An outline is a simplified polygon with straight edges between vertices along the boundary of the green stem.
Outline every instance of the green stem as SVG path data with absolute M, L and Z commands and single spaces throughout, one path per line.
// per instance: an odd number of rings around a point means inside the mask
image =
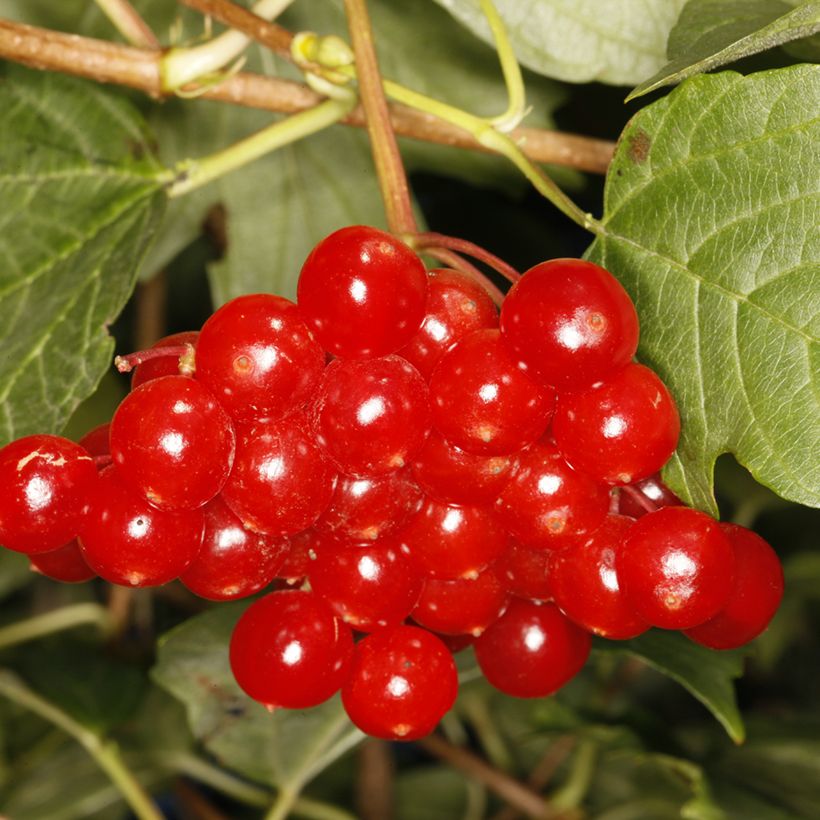
M 299 789 L 281 789 L 278 793 L 276 798 L 270 809 L 265 815 L 264 820 L 283 820 L 289 816 L 299 796 Z
M 105 633 L 112 629 L 112 623 L 108 611 L 103 607 L 94 603 L 83 603 L 68 606 L 0 628 L 0 650 L 12 646 L 84 624 L 96 624 Z
M 508 106 L 506 111 L 502 114 L 489 120 L 498 130 L 506 133 L 512 130 L 518 125 L 525 115 L 526 109 L 525 89 L 522 74 L 504 23 L 491 0 L 480 0 L 482 10 L 491 29 L 508 96 Z
M 250 37 L 236 30 L 228 30 L 217 37 L 202 45 L 186 48 L 174 48 L 166 52 L 160 62 L 161 87 L 163 91 L 172 93 L 190 83 L 224 69 L 230 63 L 241 55 L 251 41 Z M 288 7 L 293 0 L 258 0 L 251 9 L 255 15 L 269 21 L 274 19 Z
M 272 793 L 268 790 L 251 784 L 191 753 L 190 752 L 162 754 L 161 761 L 169 768 L 180 774 L 206 785 L 246 805 L 259 806 L 269 806 Z
M 310 820 L 356 820 L 355 816 L 348 812 L 335 806 L 305 797 L 300 797 L 293 804 L 293 814 L 301 816 Z
M 365 0 L 345 0 L 345 9 L 350 37 L 356 62 L 356 72 L 376 169 L 389 228 L 396 235 L 416 233 L 418 229 L 413 212 L 406 175 L 384 95 L 385 88 L 383 84 L 376 55 L 371 24 Z
M 150 27 L 144 21 L 128 0 L 96 0 L 97 5 L 128 43 L 138 48 L 153 49 L 160 49 L 160 44 Z
M 139 820 L 162 820 L 162 816 L 156 806 L 132 773 L 123 762 L 118 746 L 112 741 L 106 741 L 51 703 L 33 692 L 8 671 L 0 671 L 0 694 L 35 713 L 62 729 L 76 739 L 94 759 L 110 778 Z
M 559 810 L 566 810 L 578 808 L 582 803 L 589 789 L 595 769 L 598 753 L 598 744 L 590 740 L 586 740 L 579 743 L 572 761 L 567 779 L 561 787 L 550 796 L 550 803 Z
M 167 193 L 172 198 L 188 193 L 279 148 L 319 131 L 344 118 L 356 106 L 356 97 L 351 92 L 346 99 L 330 99 L 308 110 L 276 122 L 270 126 L 231 146 L 204 158 L 184 160 L 166 175 Z

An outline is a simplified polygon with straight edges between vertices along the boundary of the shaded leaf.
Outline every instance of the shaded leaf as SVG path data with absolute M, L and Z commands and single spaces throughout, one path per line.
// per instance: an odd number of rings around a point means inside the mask
M 607 178 L 602 232 L 586 255 L 614 272 L 635 300 L 642 323 L 639 357 L 659 372 L 678 402 L 684 428 L 678 449 L 664 472 L 664 480 L 688 503 L 714 513 L 713 470 L 717 456 L 728 451 L 762 483 L 786 499 L 820 506 L 820 418 L 817 382 L 820 317 L 820 201 L 817 169 L 820 98 L 820 67 L 798 66 L 744 77 L 731 73 L 691 78 L 672 94 L 642 110 L 625 129 Z
M 219 607 L 192 618 L 166 635 L 159 645 L 157 663 L 151 674 L 158 683 L 185 704 L 190 727 L 194 735 L 224 765 L 260 782 L 295 791 L 363 737 L 347 719 L 338 697 L 310 710 L 278 710 L 271 714 L 261 705 L 248 698 L 234 681 L 228 661 L 228 647 L 233 626 L 247 603 Z
M 78 404 L 93 391 L 111 361 L 113 341 L 105 331 L 132 292 L 137 265 L 162 214 L 164 199 L 157 176 L 161 169 L 154 158 L 141 118 L 129 105 L 92 83 L 9 67 L 0 80 L 0 195 L 4 204 L 0 229 L 0 442 L 35 432 L 59 431 Z
M 627 99 L 635 98 L 665 85 L 677 83 L 694 74 L 705 72 L 752 54 L 810 36 L 820 31 L 820 1 L 807 0 L 796 6 L 784 0 L 689 0 L 670 34 L 667 52 L 671 61 L 652 77 L 637 86 Z
M 623 642 L 597 642 L 596 646 L 601 649 L 628 653 L 646 662 L 655 669 L 680 683 L 710 710 L 736 743 L 742 742 L 745 734 L 743 723 L 737 705 L 733 681 L 742 675 L 744 650 L 734 650 L 717 652 L 694 643 L 681 633 L 658 630 L 651 630 L 636 638 Z
M 540 74 L 571 82 L 599 81 L 617 85 L 631 85 L 657 71 L 666 61 L 665 51 L 667 38 L 686 0 L 542 0 L 537 3 L 523 3 L 518 0 L 496 0 L 495 5 L 505 23 L 516 54 L 522 64 Z M 492 42 L 490 30 L 476 0 L 435 0 L 486 42 Z

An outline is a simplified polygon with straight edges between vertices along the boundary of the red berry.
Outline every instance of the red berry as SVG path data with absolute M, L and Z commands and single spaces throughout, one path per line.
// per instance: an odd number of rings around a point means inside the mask
M 277 419 L 307 401 L 318 383 L 325 364 L 325 356 L 319 344 L 313 337 L 296 305 L 282 297 L 265 293 L 238 297 L 225 304 L 210 317 L 203 327 L 196 347 L 196 378 L 212 391 L 231 416 L 239 420 Z
M 513 542 L 497 560 L 493 566 L 504 587 L 512 594 L 522 598 L 544 601 L 552 601 L 552 591 L 550 579 L 550 551 L 528 549 Z
M 170 375 L 180 375 L 179 356 L 165 356 L 148 360 L 140 364 L 134 369 L 131 379 L 131 386 L 132 390 L 153 379 Z M 199 331 L 185 331 L 166 336 L 152 345 L 151 349 L 189 345 L 196 347 L 199 335 Z
M 111 422 L 110 435 L 111 455 L 123 480 L 157 507 L 169 510 L 198 508 L 207 503 L 222 489 L 232 466 L 235 446 L 235 433 L 229 417 L 207 389 L 193 379 L 182 376 L 164 376 L 145 383 L 129 394 L 118 407 Z
M 31 568 L 35 571 L 54 580 L 66 583 L 81 583 L 96 577 L 96 573 L 88 566 L 82 555 L 78 540 L 76 539 L 66 545 L 55 550 L 30 556 Z
M 510 454 L 538 439 L 548 427 L 555 405 L 555 392 L 550 388 L 541 387 L 520 370 L 505 348 L 498 330 L 489 329 L 475 331 L 464 337 L 441 358 L 430 379 L 430 395 L 434 426 L 449 441 L 467 452 L 485 455 L 501 455 Z
M 501 311 L 500 324 L 503 337 L 516 359 L 533 377 L 546 384 L 562 389 L 585 387 L 616 372 L 630 361 L 637 347 L 639 331 L 637 314 L 630 298 L 618 281 L 606 270 L 590 262 L 576 259 L 556 259 L 538 264 L 525 273 L 507 294 Z
M 714 649 L 729 649 L 741 646 L 754 639 L 766 628 L 776 612 L 782 598 L 784 583 L 782 566 L 776 553 L 766 541 L 754 532 L 738 525 L 725 523 L 719 526 L 731 543 L 734 551 L 735 564 L 734 581 L 727 600 L 718 614 L 706 622 L 686 631 L 687 636 L 696 642 Z
M 384 475 L 362 478 L 340 475 L 330 504 L 314 525 L 317 530 L 332 533 L 340 538 L 353 541 L 368 541 L 378 539 L 400 527 L 421 506 L 422 492 L 412 479 L 409 470 L 405 469 Z
M 397 355 L 362 361 L 335 360 L 328 365 L 312 409 L 313 426 L 317 440 L 346 474 L 361 476 L 377 475 L 400 469 L 419 450 L 430 430 L 428 391 L 423 379 L 413 367 Z
M 506 607 L 509 595 L 490 566 L 473 579 L 446 580 L 429 578 L 425 581 L 421 594 L 412 614 L 414 621 L 433 632 L 450 635 L 467 634 L 478 636 L 499 617 Z
M 310 561 L 310 552 L 319 536 L 313 529 L 307 529 L 288 538 L 289 547 L 286 552 L 284 560 L 278 571 L 278 577 L 282 579 L 288 584 L 295 587 L 301 586 L 308 573 Z
M 620 640 L 635 637 L 648 629 L 649 625 L 634 612 L 620 587 L 616 564 L 617 556 L 623 548 L 623 541 L 635 520 L 623 516 L 610 514 L 598 528 L 581 543 L 551 554 L 550 580 L 555 603 L 567 617 L 590 632 L 607 638 Z
M 478 663 L 489 683 L 504 693 L 518 697 L 542 697 L 553 693 L 565 684 L 579 672 L 587 660 L 591 645 L 590 634 L 571 622 L 552 603 L 540 604 L 513 598 L 504 614 L 476 640 L 474 646 Z
M 175 579 L 191 564 L 201 546 L 204 526 L 202 510 L 164 511 L 153 506 L 124 483 L 113 466 L 102 471 L 90 491 L 90 509 L 80 536 L 83 558 L 95 572 L 110 583 L 139 587 L 160 585 Z
M 104 423 L 94 428 L 85 434 L 78 442 L 92 457 L 97 457 L 110 455 L 110 423 Z
M 400 626 L 371 634 L 357 644 L 349 678 L 342 687 L 342 701 L 347 714 L 356 726 L 369 735 L 391 740 L 414 740 L 428 735 L 454 703 L 458 686 L 456 668 L 450 652 L 440 639 L 426 631 L 412 626 Z
M 82 525 L 90 490 L 96 480 L 97 472 L 92 458 L 85 449 L 68 439 L 51 435 L 33 435 L 13 441 L 0 450 L 0 543 L 9 549 L 31 555 L 58 549 L 76 537 Z
M 433 369 L 443 354 L 457 341 L 472 331 L 484 328 L 494 328 L 498 326 L 498 312 L 490 296 L 483 287 L 467 276 L 452 270 L 439 269 L 428 272 L 428 292 L 426 313 L 421 326 L 413 337 L 398 353 L 416 367 L 425 379 L 429 379 Z
M 401 623 L 410 613 L 417 601 L 422 587 L 422 575 L 401 549 L 399 544 L 389 537 L 375 542 L 361 543 L 344 542 L 326 536 L 315 541 L 308 570 L 308 579 L 314 592 L 328 602 L 339 616 L 357 630 L 369 632 L 381 627 Z
M 427 291 L 426 271 L 419 257 L 406 245 L 388 233 L 366 226 L 352 226 L 334 232 L 321 241 L 308 256 L 301 271 L 298 284 L 298 303 L 308 324 L 325 350 L 335 356 L 347 358 L 373 358 L 393 353 L 408 342 L 418 330 L 424 316 Z
M 732 588 L 734 567 L 733 548 L 715 520 L 698 511 L 684 507 L 668 507 L 648 514 L 637 520 L 630 530 L 617 557 L 617 570 L 619 582 L 629 602 L 639 616 L 652 625 L 668 629 L 688 629 L 701 624 L 715 616 L 726 603 Z
M 205 525 L 202 546 L 196 557 L 180 577 L 181 582 L 191 591 L 203 598 L 218 601 L 238 599 L 254 594 L 270 584 L 282 565 L 291 544 L 287 540 L 252 532 L 243 527 L 242 522 L 218 496 L 203 511 Z
M 513 476 L 494 505 L 495 511 L 508 530 L 523 546 L 533 549 L 560 549 L 587 535 L 602 522 L 609 509 L 609 490 L 587 476 L 572 469 L 566 462 L 553 443 L 545 439 L 532 445 L 520 454 Z
M 485 456 L 468 453 L 451 444 L 437 431 L 433 430 L 411 464 L 413 476 L 425 493 L 439 500 L 455 504 L 479 505 L 493 503 L 511 478 L 514 461 L 513 456 Z
M 621 490 L 619 496 L 619 513 L 634 518 L 638 518 L 657 509 L 668 506 L 681 506 L 683 502 L 661 481 L 660 474 L 657 473 L 644 479 L 639 480 L 629 487 Z
M 474 578 L 503 552 L 507 544 L 508 538 L 501 525 L 490 509 L 483 507 L 449 505 L 427 498 L 419 511 L 396 536 L 418 566 L 427 574 L 433 577 L 445 579 Z
M 223 499 L 248 529 L 275 535 L 292 535 L 312 526 L 331 500 L 337 474 L 331 463 L 314 440 L 303 412 L 297 411 L 276 422 L 259 423 L 243 429 L 239 434 L 234 467 L 222 493 Z
M 598 383 L 585 390 L 561 395 L 553 424 L 553 433 L 556 444 L 571 465 L 600 481 L 615 484 L 628 484 L 657 472 L 667 461 L 676 448 L 680 429 L 680 421 L 675 403 L 665 385 L 653 371 L 641 365 L 630 364 L 606 381 Z
M 351 629 L 340 621 L 326 603 L 308 591 L 286 590 L 272 593 L 254 602 L 243 614 L 234 628 L 230 644 L 230 663 L 236 681 L 249 697 L 270 707 L 308 708 L 322 703 L 338 691 L 349 672 L 353 650 Z

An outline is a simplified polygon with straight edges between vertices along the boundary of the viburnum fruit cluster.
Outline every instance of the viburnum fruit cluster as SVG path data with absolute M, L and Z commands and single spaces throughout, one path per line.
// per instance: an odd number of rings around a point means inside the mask
M 352 721 L 371 736 L 416 739 L 430 732 L 457 697 L 457 672 L 451 653 L 472 643 L 484 676 L 501 691 L 520 697 L 548 696 L 576 674 L 588 658 L 592 633 L 612 639 L 630 639 L 652 626 L 684 631 L 692 640 L 714 648 L 738 647 L 765 629 L 782 595 L 782 572 L 775 552 L 758 535 L 682 506 L 655 476 L 676 448 L 680 424 L 674 401 L 656 373 L 633 360 L 638 340 L 638 316 L 625 290 L 605 269 L 584 260 L 557 259 L 534 266 L 512 287 L 499 312 L 480 284 L 454 270 L 427 271 L 414 251 L 387 233 L 357 225 L 331 234 L 312 251 L 300 273 L 297 304 L 272 294 L 237 297 L 214 313 L 198 333 L 180 334 L 135 357 L 133 388 L 108 424 L 77 443 L 46 434 L 17 440 L 0 451 L 0 543 L 29 555 L 36 570 L 71 583 L 98 575 L 115 584 L 151 586 L 177 579 L 199 596 L 219 601 L 253 595 L 279 579 L 276 589 L 253 602 L 235 625 L 229 657 L 237 682 L 251 697 L 270 707 L 306 708 L 339 692 Z

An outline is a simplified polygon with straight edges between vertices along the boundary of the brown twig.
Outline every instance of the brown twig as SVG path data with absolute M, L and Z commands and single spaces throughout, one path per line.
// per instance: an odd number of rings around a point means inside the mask
M 452 766 L 471 778 L 479 782 L 506 802 L 528 817 L 540 820 L 567 820 L 568 815 L 549 806 L 545 800 L 530 788 L 507 774 L 491 766 L 468 750 L 452 745 L 437 734 L 418 741 L 419 745 L 431 754 Z
M 391 230 L 398 235 L 416 233 L 418 229 L 412 207 L 411 198 L 405 170 L 391 122 L 376 53 L 373 33 L 366 0 L 345 0 L 345 6 L 348 28 L 355 57 L 360 98 L 365 114 L 367 128 L 388 224 Z
M 35 69 L 59 72 L 137 89 L 156 98 L 162 97 L 160 78 L 160 56 L 157 52 L 76 35 L 72 35 L 0 19 L 0 57 Z M 280 113 L 296 113 L 315 107 L 323 98 L 303 84 L 252 73 L 239 73 L 202 92 L 201 98 Z M 594 173 L 605 174 L 614 151 L 614 143 L 573 134 L 530 128 L 517 128 L 511 135 L 530 159 L 536 162 L 562 165 Z M 453 147 L 493 153 L 461 129 L 403 105 L 394 104 L 389 107 L 393 129 L 397 135 Z M 348 126 L 363 127 L 365 123 L 364 111 L 358 107 L 343 122 Z
M 245 34 L 272 51 L 289 58 L 293 34 L 277 24 L 267 21 L 245 8 L 227 0 L 178 0 L 181 4 L 207 15 L 224 24 Z
M 393 816 L 393 786 L 395 765 L 390 747 L 385 741 L 375 738 L 369 738 L 360 745 L 358 753 L 358 771 L 356 783 L 356 812 L 360 820 L 390 820 Z

